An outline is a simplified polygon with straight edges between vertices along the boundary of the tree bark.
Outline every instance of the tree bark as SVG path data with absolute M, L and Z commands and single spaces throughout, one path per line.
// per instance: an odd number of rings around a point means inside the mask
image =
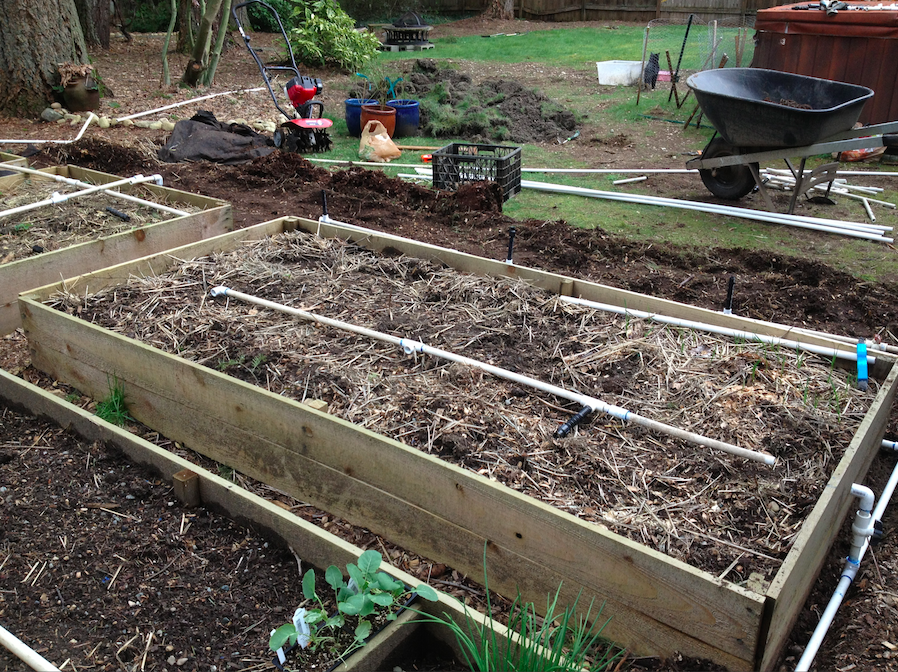
M 86 43 L 90 47 L 101 47 L 108 50 L 110 43 L 110 0 L 74 0 Z
M 207 0 L 206 5 L 193 51 L 181 81 L 185 85 L 192 87 L 196 86 L 209 64 L 209 57 L 213 32 L 213 26 L 222 6 L 222 0 Z
M 0 114 L 8 116 L 37 116 L 54 99 L 53 86 L 59 84 L 57 64 L 63 62 L 88 63 L 88 53 L 75 6 L 74 0 L 0 0 L 0 63 Z

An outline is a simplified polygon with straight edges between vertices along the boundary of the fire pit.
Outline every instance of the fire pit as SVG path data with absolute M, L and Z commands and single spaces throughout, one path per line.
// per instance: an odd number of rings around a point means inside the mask
M 428 39 L 428 33 L 432 30 L 432 26 L 424 24 L 420 16 L 414 12 L 408 12 L 392 24 L 384 27 L 386 38 L 384 45 L 384 49 L 395 51 L 406 50 L 430 49 L 434 46 Z

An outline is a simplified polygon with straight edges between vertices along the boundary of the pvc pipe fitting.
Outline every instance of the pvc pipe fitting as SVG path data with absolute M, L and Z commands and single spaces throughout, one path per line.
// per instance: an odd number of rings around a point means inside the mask
M 422 342 L 411 339 L 400 339 L 400 346 L 405 354 L 408 355 L 415 353 L 423 353 L 425 348 L 424 344 Z
M 210 290 L 210 295 L 214 298 L 221 296 L 227 296 L 229 287 L 223 286 L 216 286 Z

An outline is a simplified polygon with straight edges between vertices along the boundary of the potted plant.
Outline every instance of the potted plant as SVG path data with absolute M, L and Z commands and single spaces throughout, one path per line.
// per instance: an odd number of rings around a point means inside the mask
M 101 94 L 99 79 L 94 73 L 94 67 L 90 64 L 78 64 L 66 62 L 57 64 L 59 74 L 63 100 L 67 109 L 73 112 L 94 110 L 99 107 Z
M 378 624 L 382 627 L 396 619 L 401 608 L 414 596 L 433 601 L 438 599 L 436 591 L 423 583 L 412 589 L 379 569 L 382 561 L 381 553 L 370 549 L 360 555 L 357 564 L 347 564 L 348 583 L 344 578 L 343 572 L 333 564 L 325 572 L 325 581 L 333 590 L 335 610 L 330 609 L 327 602 L 317 591 L 315 570 L 310 569 L 303 575 L 302 588 L 306 602 L 295 611 L 292 621 L 272 631 L 268 647 L 277 654 L 276 665 L 282 668 L 289 653 L 316 655 L 327 665 L 343 661 L 366 643 Z M 303 669 L 310 669 L 311 662 L 303 659 Z
M 356 74 L 366 80 L 365 89 L 367 98 L 377 101 L 376 103 L 361 104 L 360 124 L 361 128 L 365 127 L 368 121 L 375 119 L 383 123 L 390 136 L 394 136 L 396 121 L 396 108 L 389 105 L 388 101 L 396 98 L 395 87 L 402 81 L 401 77 L 391 77 L 385 74 L 380 68 L 367 75 L 359 73 Z
M 387 105 L 396 109 L 396 120 L 394 137 L 407 137 L 416 135 L 420 122 L 420 116 L 419 101 L 405 97 L 405 87 L 404 82 L 401 77 L 399 81 L 394 83 L 393 98 L 387 101 Z

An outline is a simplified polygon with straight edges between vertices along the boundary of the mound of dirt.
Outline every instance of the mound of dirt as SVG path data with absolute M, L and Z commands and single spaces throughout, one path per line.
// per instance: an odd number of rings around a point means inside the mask
M 491 79 L 475 84 L 469 75 L 447 67 L 441 67 L 435 59 L 418 59 L 408 75 L 406 90 L 419 99 L 432 98 L 433 104 L 422 103 L 421 128 L 424 135 L 439 137 L 468 137 L 478 141 L 492 140 L 522 143 L 552 141 L 570 136 L 577 127 L 576 116 L 537 90 L 528 88 L 516 81 L 505 79 Z M 447 127 L 445 120 L 434 118 L 435 105 L 451 107 L 450 114 L 457 122 Z

